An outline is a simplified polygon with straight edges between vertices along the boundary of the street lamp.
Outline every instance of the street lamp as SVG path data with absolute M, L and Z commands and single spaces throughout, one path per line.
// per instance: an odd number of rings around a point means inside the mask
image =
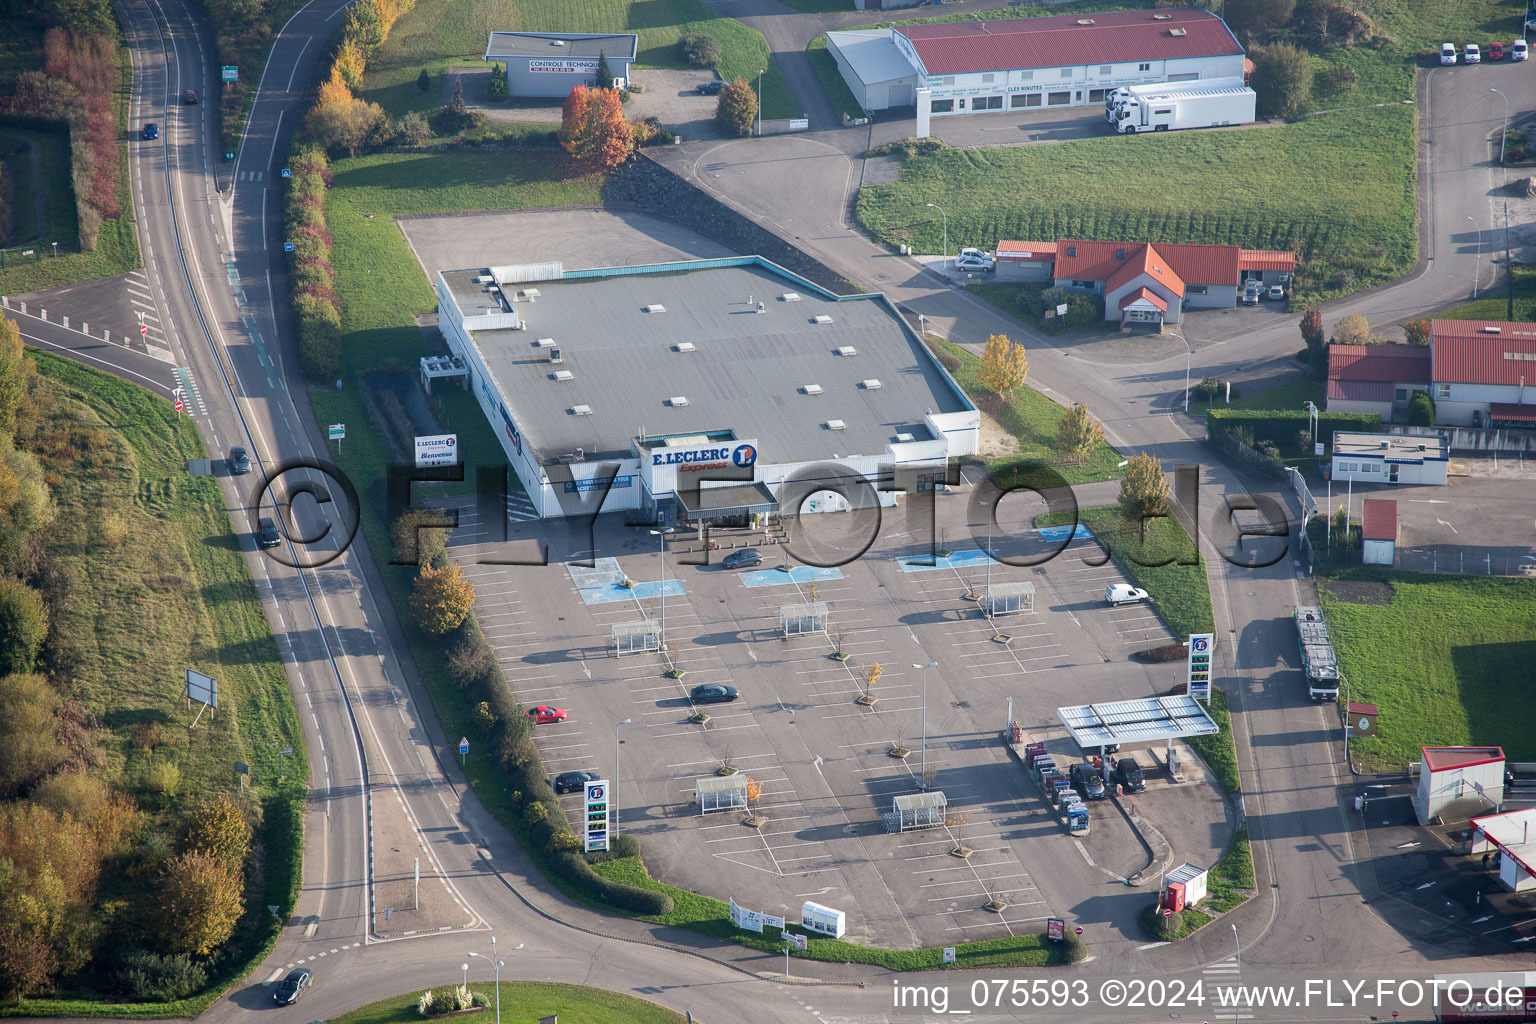
M 498 956 L 496 950 L 496 939 L 494 934 L 491 938 L 492 954 L 488 956 L 480 953 L 468 952 L 467 957 L 478 957 L 489 960 L 493 964 L 496 991 L 495 998 L 495 1015 L 497 1024 L 500 1024 L 499 987 L 499 971 L 506 961 Z M 520 942 L 512 949 L 517 950 L 523 948 Z M 463 966 L 467 980 L 467 961 Z
M 1309 414 L 1309 418 L 1311 427 L 1311 439 L 1313 444 L 1316 445 L 1316 431 L 1319 412 L 1314 402 L 1309 400 L 1304 403 L 1304 407 Z
M 660 645 L 663 653 L 665 653 L 665 591 L 666 577 L 664 544 L 665 546 L 665 536 L 674 532 L 674 527 L 668 527 L 661 530 L 651 530 L 650 534 L 659 537 L 659 554 L 661 561 L 661 573 L 662 571 L 660 606 Z
M 1477 239 L 1474 252 L 1475 256 L 1475 264 L 1472 299 L 1477 299 L 1478 286 L 1480 275 L 1480 263 L 1481 229 L 1474 218 L 1468 215 L 1465 219 L 1472 223 L 1477 232 Z
M 924 665 L 913 663 L 912 668 L 923 670 L 922 685 L 921 742 L 921 763 L 919 789 L 926 789 L 927 784 L 926 769 L 926 680 L 928 668 L 936 667 L 937 662 L 932 660 Z
M 467 961 L 461 964 L 461 969 L 463 973 L 463 987 L 467 989 L 467 974 L 469 966 Z
M 1504 166 L 1504 144 L 1510 133 L 1510 98 L 1495 89 L 1488 89 L 1488 92 L 1499 92 L 1499 98 L 1504 101 L 1504 132 L 1499 133 L 1499 166 Z
M 983 604 L 984 612 L 990 621 L 990 591 L 993 560 L 991 550 L 991 530 L 994 513 L 993 503 L 985 500 L 979 500 L 978 504 L 987 510 L 986 515 L 987 537 L 985 553 L 987 557 L 986 589 L 983 598 Z
M 612 816 L 614 839 L 619 836 L 619 807 L 616 797 L 616 786 L 619 773 L 619 728 L 632 722 L 627 718 L 616 723 L 615 728 L 615 768 L 614 779 L 610 781 L 610 798 L 613 811 Z
M 935 203 L 925 203 L 927 207 L 939 210 L 943 219 L 943 254 L 944 264 L 948 266 L 947 243 L 947 213 Z
M 1230 925 L 1233 934 L 1236 951 L 1235 961 L 1239 976 L 1241 967 L 1241 948 L 1236 925 L 1234 923 Z M 1238 1015 L 1234 1006 L 1234 1022 L 1236 1023 Z
M 761 134 L 761 118 L 762 96 L 762 78 L 766 70 L 761 68 L 758 75 L 757 94 L 757 129 L 756 133 L 760 138 Z
M 1192 349 L 1187 340 L 1183 335 L 1182 331 L 1177 335 L 1186 347 L 1186 382 L 1184 394 L 1183 407 L 1184 411 L 1188 412 L 1190 388 Z

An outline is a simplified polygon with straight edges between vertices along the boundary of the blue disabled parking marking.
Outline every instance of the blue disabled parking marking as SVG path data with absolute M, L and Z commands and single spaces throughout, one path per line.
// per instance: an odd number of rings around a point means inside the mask
M 666 597 L 682 597 L 686 591 L 680 579 L 670 578 L 665 581 L 664 589 L 661 581 L 637 582 L 633 588 L 626 592 L 639 599 L 646 599 L 658 597 L 664 592 Z
M 566 563 L 567 570 L 574 584 L 579 588 L 600 587 L 617 583 L 623 579 L 624 575 L 615 558 L 607 557 L 594 559 L 592 567 L 570 563 Z
M 632 588 L 625 588 L 619 585 L 625 577 L 615 558 L 597 558 L 591 567 L 567 563 L 566 567 L 585 604 L 609 603 L 631 599 L 647 599 L 661 596 L 664 588 L 660 581 L 636 582 Z M 665 595 L 671 597 L 683 596 L 686 592 L 681 580 L 670 578 L 665 582 Z
M 1074 540 L 1093 539 L 1093 534 L 1087 527 L 1079 523 L 1073 528 L 1063 526 L 1041 527 L 1037 531 L 1043 540 L 1049 543 L 1056 543 L 1069 538 Z
M 825 568 L 810 566 L 798 566 L 787 572 L 776 569 L 760 570 L 743 573 L 740 578 L 745 587 L 756 587 L 825 581 L 845 578 L 844 574 L 836 567 Z
M 948 557 L 926 556 L 914 556 L 899 560 L 902 572 L 917 572 L 956 568 L 985 564 L 988 560 L 987 554 L 979 549 L 952 552 Z

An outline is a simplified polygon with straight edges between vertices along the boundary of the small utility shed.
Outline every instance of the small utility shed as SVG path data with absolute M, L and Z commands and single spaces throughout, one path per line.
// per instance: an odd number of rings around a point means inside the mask
M 1500 856 L 1499 877 L 1502 884 L 1511 891 L 1520 892 L 1536 890 L 1536 807 L 1499 814 L 1495 814 L 1472 818 L 1474 829 L 1471 852 L 1475 854 L 1497 850 Z
M 1501 747 L 1450 747 L 1422 747 L 1422 761 L 1419 767 L 1418 786 L 1412 802 L 1420 823 L 1426 824 L 1437 818 L 1443 821 L 1460 820 L 1476 811 L 1499 807 L 1503 801 L 1504 771 L 1504 754 Z
M 1362 560 L 1364 564 L 1391 566 L 1395 564 L 1395 550 L 1398 534 L 1397 501 L 1388 499 L 1364 499 L 1362 536 L 1363 540 Z
M 606 58 L 612 77 L 628 82 L 630 64 L 635 60 L 638 42 L 637 34 L 498 32 L 490 33 L 484 60 L 506 64 L 510 96 L 518 97 L 565 98 L 577 85 L 591 85 L 595 80 L 600 57 Z

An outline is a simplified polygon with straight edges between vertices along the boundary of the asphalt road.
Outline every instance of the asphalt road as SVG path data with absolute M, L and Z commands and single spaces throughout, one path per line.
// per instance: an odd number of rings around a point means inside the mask
M 326 566 L 301 571 L 245 546 L 304 719 L 314 794 L 306 821 L 305 886 L 295 917 L 266 964 L 205 1014 L 218 1022 L 261 1007 L 295 1021 L 332 1016 L 378 995 L 452 981 L 467 950 L 488 951 L 487 929 L 499 935 L 509 977 L 550 978 L 635 992 L 707 1020 L 885 1019 L 890 1001 L 883 971 L 796 962 L 791 970 L 835 983 L 836 987 L 765 985 L 756 973 L 781 971 L 782 959 L 589 913 L 552 893 L 509 838 L 462 789 L 412 672 L 391 647 L 396 628 L 360 539 Z M 197 381 L 207 412 L 197 420 L 211 454 L 245 443 L 261 468 L 248 479 L 221 479 L 238 532 L 255 512 L 260 476 L 273 476 L 286 459 L 324 457 L 324 440 L 314 435 L 286 326 L 277 320 L 270 255 L 281 213 L 279 165 L 308 80 L 344 5 L 338 0 L 312 3 L 295 16 L 275 44 L 231 178 L 218 162 L 211 108 L 174 102 L 185 87 L 211 92 L 213 68 L 182 0 L 148 0 L 126 8 L 136 67 L 133 121 L 156 120 L 165 126 L 159 144 L 134 143 L 131 180 L 147 275 L 173 357 Z M 1338 783 L 1348 775 L 1321 711 L 1296 699 L 1297 674 L 1275 671 L 1293 643 L 1281 618 L 1302 594 L 1288 557 L 1264 570 L 1238 569 L 1220 560 L 1210 510 L 1256 484 L 1213 465 L 1201 491 L 1201 523 L 1220 629 L 1218 665 L 1241 699 L 1240 748 L 1261 884 L 1275 886 L 1234 917 L 1245 963 L 1329 971 L 1387 963 L 1414 967 L 1443 952 L 1404 938 L 1359 901 L 1366 890 Z M 1176 366 L 1084 365 L 1042 343 L 1032 353 L 1032 378 L 1057 393 L 1087 400 L 1122 444 L 1144 447 L 1170 462 L 1200 462 L 1207 454 L 1169 408 Z M 883 288 L 963 340 L 976 341 L 997 327 L 1024 334 L 1000 315 L 927 279 L 844 228 L 837 215 L 807 222 L 801 243 L 856 279 L 884 275 Z M 419 850 L 424 877 L 457 897 L 459 921 L 447 933 L 377 939 L 400 926 L 383 920 L 370 882 Z M 1140 972 L 1195 977 L 1231 956 L 1231 934 L 1214 930 L 1188 943 L 1142 950 L 1129 942 L 1099 943 L 1083 974 Z M 1448 229 L 1465 197 L 1446 199 L 1439 175 L 1478 174 L 1449 160 L 1434 181 L 1433 274 L 1351 301 L 1425 304 L 1470 261 Z M 112 363 L 129 378 L 155 370 L 44 324 L 26 324 L 28 338 Z M 273 1009 L 264 981 L 296 961 L 317 967 L 317 984 L 299 1007 Z M 1231 365 L 1277 355 L 1279 327 L 1212 345 L 1210 358 Z M 292 504 L 302 529 L 342 525 L 344 498 L 323 507 L 299 495 Z M 1480 86 L 1436 74 L 1433 96 L 1466 101 Z M 1476 124 L 1430 122 L 1433 138 L 1479 137 Z M 1082 1014 L 1082 1019 L 1167 1019 L 1159 1014 Z M 858 180 L 845 166 L 835 181 Z

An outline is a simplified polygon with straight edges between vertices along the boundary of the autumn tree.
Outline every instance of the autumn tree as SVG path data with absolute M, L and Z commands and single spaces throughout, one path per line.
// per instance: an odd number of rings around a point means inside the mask
M 1288 43 L 1278 43 L 1252 50 L 1250 55 L 1255 65 L 1250 82 L 1258 95 L 1260 107 L 1269 114 L 1284 118 L 1291 118 L 1303 112 L 1311 102 L 1311 88 L 1314 75 L 1311 58 L 1306 52 Z
M 1022 345 L 1012 342 L 1004 335 L 994 334 L 987 339 L 982 358 L 979 377 L 982 384 L 987 390 L 1000 396 L 1007 397 L 1024 385 L 1028 371 L 1027 355 Z
M 18 325 L 8 318 L 0 317 L 0 436 L 8 437 L 14 432 L 16 412 L 24 396 L 26 385 L 24 351 Z
M 722 89 L 718 97 L 715 119 L 718 128 L 727 135 L 742 136 L 750 135 L 759 111 L 759 97 L 745 79 L 738 77 Z
M 190 850 L 171 860 L 167 867 L 159 895 L 161 937 L 172 952 L 206 956 L 229 938 L 244 909 L 240 875 L 215 855 L 201 850 Z
M 1123 476 L 1118 501 L 1126 518 L 1135 521 L 1144 534 L 1147 520 L 1168 515 L 1169 483 L 1158 460 L 1150 454 L 1140 453 L 1130 457 Z
M 475 594 L 473 583 L 463 576 L 460 565 L 452 562 L 442 569 L 423 566 L 415 582 L 411 603 L 419 624 L 427 632 L 434 635 L 444 635 L 457 628 L 472 611 Z
M 0 580 L 0 675 L 30 672 L 49 628 L 47 609 L 39 592 L 16 580 Z
M 446 512 L 436 509 L 412 508 L 402 513 L 390 528 L 395 564 L 429 567 L 445 552 L 449 531 L 453 525 L 453 520 Z
M 563 103 L 562 122 L 558 134 L 559 141 L 573 159 L 589 167 L 607 169 L 616 167 L 629 158 L 634 148 L 633 130 L 624 117 L 618 93 L 611 89 L 593 89 L 577 85 Z
M 376 136 L 387 120 L 381 107 L 354 97 L 341 68 L 335 67 L 327 81 L 320 87 L 316 103 L 307 116 L 306 127 L 309 133 L 329 151 L 353 156 Z
M 1429 346 L 1431 339 L 1431 327 L 1429 319 L 1418 319 L 1403 322 L 1402 326 L 1404 330 L 1407 344 L 1417 346 Z
M 1062 457 L 1081 462 L 1086 460 L 1096 447 L 1104 441 L 1103 425 L 1091 414 L 1083 403 L 1074 403 L 1069 410 L 1059 421 L 1057 435 L 1057 451 Z
M 30 674 L 12 674 L 0 679 L 0 797 L 14 795 L 49 775 L 63 763 L 68 754 L 57 741 L 55 730 L 55 715 L 61 703 L 58 696 L 42 676 Z
M 1335 326 L 1333 334 L 1335 340 L 1342 344 L 1364 345 L 1369 343 L 1371 337 L 1369 323 L 1365 316 L 1357 313 L 1347 315 L 1341 318 Z
M 249 850 L 251 839 L 251 827 L 238 803 L 227 794 L 220 794 L 194 807 L 183 825 L 182 845 L 185 850 L 207 853 L 236 872 L 241 870 Z
M 1300 320 L 1300 331 L 1305 344 L 1312 375 L 1317 378 L 1325 375 L 1327 361 L 1325 336 L 1323 331 L 1321 310 L 1316 307 L 1309 307 Z

